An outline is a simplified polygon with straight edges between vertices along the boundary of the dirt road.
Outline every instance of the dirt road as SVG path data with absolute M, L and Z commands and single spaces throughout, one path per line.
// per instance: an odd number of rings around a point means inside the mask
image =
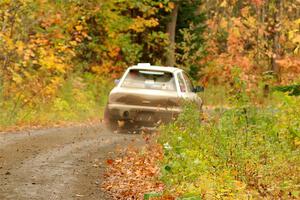
M 125 146 L 134 143 L 139 145 L 143 144 L 139 135 L 121 134 L 115 134 L 107 131 L 101 126 L 83 126 L 64 128 L 57 128 L 28 132 L 0 134 L 0 199 L 3 200 L 9 199 L 14 200 L 37 200 L 75 199 L 102 200 L 109 199 L 100 189 L 102 179 L 106 160 L 111 154 L 117 146 Z

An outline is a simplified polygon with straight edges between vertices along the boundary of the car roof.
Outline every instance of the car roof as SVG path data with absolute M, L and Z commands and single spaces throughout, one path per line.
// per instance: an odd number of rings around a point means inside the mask
M 129 67 L 129 69 L 146 70 L 162 71 L 167 72 L 174 73 L 176 71 L 182 71 L 181 69 L 174 67 L 157 66 L 150 65 L 148 66 L 142 66 L 137 65 Z

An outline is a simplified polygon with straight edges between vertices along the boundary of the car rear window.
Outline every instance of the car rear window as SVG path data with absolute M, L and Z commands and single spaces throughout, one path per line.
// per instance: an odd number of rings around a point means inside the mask
M 176 89 L 175 81 L 172 73 L 160 71 L 156 71 L 148 70 L 141 69 L 141 70 L 134 69 L 129 71 L 129 72 L 125 78 L 121 86 L 124 87 L 132 88 L 147 89 L 164 90 L 175 91 Z

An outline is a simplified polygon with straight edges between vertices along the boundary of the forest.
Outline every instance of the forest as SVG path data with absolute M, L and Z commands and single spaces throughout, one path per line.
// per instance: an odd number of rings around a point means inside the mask
M 75 121 L 99 117 L 98 112 L 105 103 L 105 97 L 111 85 L 112 80 L 118 77 L 128 66 L 141 62 L 146 62 L 158 65 L 175 66 L 187 70 L 195 81 L 205 86 L 220 86 L 230 87 L 237 71 L 242 80 L 247 82 L 248 91 L 257 91 L 257 87 L 268 93 L 272 86 L 291 85 L 297 84 L 300 61 L 300 18 L 299 0 L 251 0 L 247 1 L 235 0 L 186 0 L 182 1 L 162 0 L 91 0 L 87 1 L 75 0 L 57 0 L 53 1 L 41 0 L 2 0 L 0 4 L 0 60 L 1 64 L 0 79 L 0 124 L 4 127 L 15 125 L 54 123 L 58 121 Z
M 192 113 L 193 105 L 187 105 L 185 111 L 176 122 L 162 127 L 154 145 L 158 153 L 148 167 L 156 166 L 156 171 L 144 175 L 152 177 L 156 172 L 160 182 L 153 186 L 149 186 L 154 192 L 163 193 L 165 200 L 184 195 L 198 195 L 200 199 L 300 199 L 300 159 L 300 98 L 300 0 L 0 0 L 0 131 L 14 130 L 29 127 L 41 127 L 90 121 L 98 123 L 102 117 L 108 94 L 113 85 L 114 79 L 118 79 L 127 68 L 138 63 L 149 63 L 153 65 L 174 66 L 186 70 L 193 79 L 194 83 L 205 87 L 205 92 L 201 94 L 206 108 L 216 108 L 211 115 L 203 115 L 204 126 L 197 123 L 197 116 Z M 127 184 L 112 177 L 104 187 L 117 199 L 134 195 L 138 197 L 150 191 L 133 191 L 130 185 L 122 194 L 115 191 L 113 185 Z M 132 162 L 127 156 L 120 160 L 109 163 L 113 172 L 120 163 Z M 136 153 L 131 157 L 141 160 L 141 156 L 152 157 L 146 149 L 143 155 Z

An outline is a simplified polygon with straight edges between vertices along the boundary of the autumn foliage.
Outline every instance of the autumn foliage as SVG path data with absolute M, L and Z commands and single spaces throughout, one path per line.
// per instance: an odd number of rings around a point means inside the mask
M 82 81 L 81 85 L 87 85 L 86 80 L 80 75 L 101 77 L 109 82 L 113 78 L 117 78 L 128 66 L 141 62 L 148 62 L 159 65 L 164 65 L 171 50 L 175 55 L 175 66 L 185 69 L 195 80 L 205 85 L 212 84 L 216 85 L 221 84 L 230 87 L 236 68 L 240 69 L 242 78 L 249 83 L 249 89 L 257 89 L 261 84 L 272 85 L 283 85 L 296 83 L 299 79 L 299 66 L 300 40 L 299 1 L 292 0 L 284 1 L 258 0 L 240 1 L 222 0 L 204 1 L 198 0 L 194 1 L 150 0 L 141 1 L 137 0 L 124 1 L 112 0 L 79 1 L 17 0 L 3 0 L 0 4 L 0 107 L 8 112 L 0 117 L 7 119 L 5 124 L 11 124 L 20 123 L 25 120 L 43 105 L 51 106 L 61 94 L 61 90 L 71 78 L 78 77 Z M 174 39 L 174 49 L 170 50 L 170 35 L 167 31 L 170 22 L 175 20 L 176 24 Z M 172 12 L 178 7 L 177 19 L 172 19 Z
M 105 101 L 107 92 L 110 88 L 107 83 L 121 74 L 126 67 L 142 60 L 158 64 L 167 42 L 167 38 L 160 23 L 162 16 L 158 15 L 159 11 L 165 14 L 170 12 L 171 8 L 168 1 L 156 2 L 149 0 L 142 3 L 138 1 L 123 1 L 125 2 L 100 0 L 92 1 L 49 1 L 39 0 L 35 1 L 29 0 L 6 0 L 0 2 L 0 115 L 0 124 L 4 126 L 26 123 L 34 121 L 42 121 L 40 115 L 48 121 L 50 121 L 48 113 L 57 114 L 55 109 L 51 111 L 47 108 L 59 107 L 59 110 L 68 110 L 72 109 L 73 115 L 80 115 L 73 106 L 75 101 L 79 104 L 81 116 L 83 110 L 99 110 L 94 106 L 87 106 L 82 110 L 85 99 L 95 100 L 92 104 L 97 105 Z M 70 116 L 64 116 L 62 120 L 75 118 Z M 91 81 L 91 75 L 99 82 Z M 105 94 L 100 99 L 99 94 Z
M 159 193 L 163 191 L 164 185 L 158 178 L 160 171 L 159 160 L 163 159 L 162 158 L 162 149 L 160 145 L 156 144 L 149 145 L 141 152 L 137 149 L 127 149 L 114 159 L 107 159 L 108 170 L 106 174 L 106 178 L 102 186 L 102 188 L 110 194 L 113 199 L 143 199 L 145 193 L 155 192 Z
M 260 0 L 250 1 L 214 1 L 216 6 L 206 4 L 202 7 L 208 11 L 207 30 L 206 35 L 208 56 L 204 59 L 206 64 L 203 70 L 203 83 L 212 82 L 216 84 L 230 82 L 234 76 L 231 69 L 238 67 L 242 72 L 242 76 L 245 81 L 249 82 L 249 87 L 256 88 L 258 83 L 265 80 L 265 74 L 272 75 L 276 84 L 291 84 L 300 80 L 298 75 L 300 66 L 299 63 L 300 34 L 299 25 L 299 2 L 295 1 L 264 1 Z

